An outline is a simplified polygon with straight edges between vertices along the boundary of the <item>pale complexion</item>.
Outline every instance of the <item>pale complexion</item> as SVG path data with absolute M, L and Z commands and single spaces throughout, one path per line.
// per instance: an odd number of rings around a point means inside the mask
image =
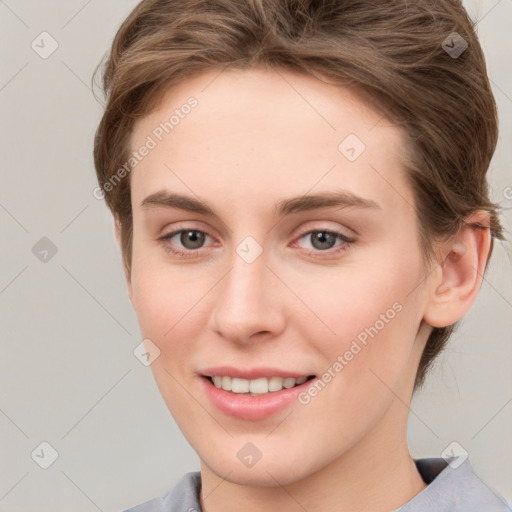
M 477 295 L 490 245 L 489 232 L 466 228 L 451 242 L 440 249 L 440 264 L 425 270 L 419 243 L 413 197 L 400 164 L 404 141 L 400 131 L 367 107 L 349 90 L 293 73 L 254 69 L 205 73 L 170 90 L 158 108 L 137 122 L 131 138 L 132 151 L 141 146 L 155 128 L 193 95 L 199 103 L 132 171 L 133 245 L 132 266 L 127 273 L 128 290 L 144 336 L 160 348 L 161 354 L 151 367 L 162 396 L 183 433 L 200 457 L 202 480 L 201 505 L 206 512 L 253 511 L 392 511 L 426 488 L 408 452 L 406 426 L 416 369 L 431 327 L 455 323 L 469 310 Z M 297 402 L 266 419 L 254 421 L 231 417 L 218 410 L 204 394 L 202 368 L 224 365 L 246 368 L 268 366 L 320 377 L 367 327 L 371 326 L 396 302 L 403 308 L 306 406 Z M 333 205 L 278 214 L 275 205 L 297 196 L 346 192 L 377 204 L 372 207 Z M 212 215 L 143 201 L 151 195 L 162 192 L 185 195 L 211 207 Z M 367 148 L 355 161 L 349 161 L 337 147 L 350 134 L 356 134 Z M 249 264 L 235 250 L 250 235 L 264 251 Z M 263 454 L 254 467 L 246 467 L 236 454 L 249 441 Z M 339 232 L 354 243 L 334 238 L 330 249 L 315 242 L 312 231 Z M 184 236 L 193 229 L 206 233 L 202 246 Z M 164 241 L 159 238 L 181 229 L 186 233 Z M 470 220 L 488 221 L 484 212 Z M 187 253 L 187 257 L 170 252 L 170 248 Z

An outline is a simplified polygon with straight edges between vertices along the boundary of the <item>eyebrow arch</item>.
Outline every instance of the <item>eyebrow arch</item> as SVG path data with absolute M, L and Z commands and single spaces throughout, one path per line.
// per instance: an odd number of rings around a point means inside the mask
M 336 206 L 340 208 L 351 207 L 370 209 L 381 209 L 380 205 L 373 200 L 367 199 L 345 191 L 333 192 L 300 196 L 280 201 L 274 207 L 274 215 L 283 216 L 292 213 Z M 210 206 L 199 200 L 189 196 L 164 191 L 160 191 L 146 197 L 141 203 L 141 207 L 166 207 L 184 210 L 200 214 L 217 216 L 215 212 Z
M 361 197 L 349 192 L 342 191 L 317 194 L 306 195 L 284 200 L 278 203 L 275 207 L 275 214 L 280 216 L 296 212 L 307 211 L 327 207 L 336 206 L 340 208 L 351 207 L 355 207 L 369 209 L 380 209 L 379 204 L 372 200 Z

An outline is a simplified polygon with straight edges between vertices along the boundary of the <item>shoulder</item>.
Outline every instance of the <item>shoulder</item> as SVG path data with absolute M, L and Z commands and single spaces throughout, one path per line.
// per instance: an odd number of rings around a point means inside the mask
M 199 496 L 201 485 L 200 472 L 191 472 L 186 474 L 164 495 L 147 501 L 124 511 L 125 512 L 202 512 L 199 503 Z
M 416 465 L 423 479 L 428 485 L 424 490 L 400 508 L 395 512 L 419 512 L 435 510 L 439 512 L 482 512 L 511 512 L 512 508 L 502 496 L 484 482 L 475 472 L 469 459 L 465 455 L 450 458 L 446 460 L 442 458 L 428 458 L 415 460 Z

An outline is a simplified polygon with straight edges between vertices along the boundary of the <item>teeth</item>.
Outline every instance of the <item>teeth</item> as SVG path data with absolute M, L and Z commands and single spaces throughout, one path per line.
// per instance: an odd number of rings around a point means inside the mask
M 248 381 L 248 385 L 250 393 L 260 394 L 267 393 L 269 390 L 269 382 L 267 378 L 258 378 L 260 379 L 256 379 Z
M 245 393 L 249 392 L 249 381 L 247 379 L 233 378 L 231 380 L 231 391 L 235 393 Z M 223 382 L 224 384 L 224 379 L 229 379 L 229 377 L 223 377 Z
M 231 391 L 232 388 L 231 379 L 230 377 L 221 377 L 222 381 L 222 389 L 229 391 Z
M 259 395 L 282 390 L 284 388 L 288 389 L 301 384 L 308 380 L 305 376 L 297 378 L 290 377 L 285 378 L 274 376 L 267 378 L 266 377 L 251 380 L 238 378 L 232 378 L 228 376 L 212 376 L 213 383 L 217 388 L 239 394 Z
M 285 378 L 283 381 L 283 387 L 286 388 L 290 388 L 294 386 L 295 384 L 296 379 L 294 378 Z
M 281 377 L 271 377 L 268 381 L 268 390 L 271 392 L 278 391 L 282 389 L 283 387 L 283 378 Z

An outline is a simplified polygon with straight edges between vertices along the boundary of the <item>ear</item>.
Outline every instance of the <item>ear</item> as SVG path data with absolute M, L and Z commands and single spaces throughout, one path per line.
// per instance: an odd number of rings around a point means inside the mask
M 423 320 L 433 327 L 444 327 L 454 324 L 464 316 L 474 303 L 480 289 L 491 246 L 490 224 L 490 214 L 480 210 L 470 215 L 455 237 L 443 246 L 439 267 L 433 275 L 432 283 Z M 477 227 L 470 224 L 476 224 L 482 227 Z
M 122 230 L 120 221 L 118 217 L 114 215 L 114 227 L 115 237 L 120 248 L 122 248 L 121 234 L 121 230 Z M 123 260 L 123 267 L 124 271 L 125 279 L 130 300 L 132 300 L 132 292 L 131 275 L 129 270 L 124 262 L 124 257 Z

